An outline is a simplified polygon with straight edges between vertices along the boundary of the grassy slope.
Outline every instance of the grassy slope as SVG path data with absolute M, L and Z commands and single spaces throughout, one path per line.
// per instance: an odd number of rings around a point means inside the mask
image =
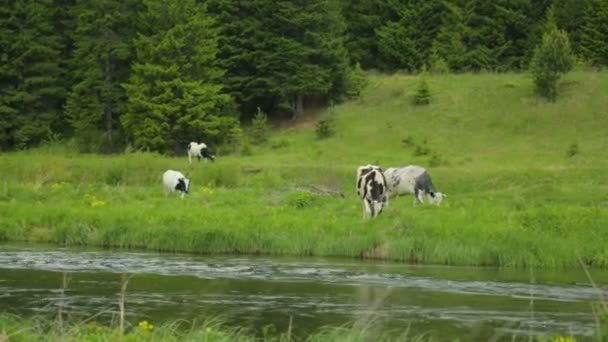
M 51 148 L 0 155 L 0 174 L 5 181 L 0 183 L 0 237 L 9 240 L 32 240 L 74 244 L 112 245 L 198 252 L 257 252 L 274 254 L 368 256 L 429 263 L 523 266 L 533 264 L 548 267 L 576 266 L 580 258 L 591 265 L 608 266 L 608 185 L 603 171 L 608 167 L 608 95 L 608 73 L 571 73 L 562 84 L 562 94 L 556 103 L 547 103 L 530 95 L 531 82 L 527 76 L 514 74 L 448 75 L 429 78 L 434 101 L 430 106 L 414 107 L 409 103 L 417 80 L 411 76 L 374 76 L 362 99 L 334 107 L 337 134 L 330 139 L 316 140 L 312 125 L 300 125 L 275 133 L 268 145 L 254 150 L 253 156 L 220 156 L 215 164 L 188 165 L 186 158 L 170 158 L 147 154 L 112 156 L 77 155 Z M 431 155 L 414 156 L 414 147 L 406 147 L 401 141 L 409 136 L 419 146 L 424 139 L 440 165 L 429 167 L 437 188 L 450 196 L 440 208 L 428 205 L 412 207 L 412 198 L 396 198 L 378 219 L 361 221 L 361 205 L 354 192 L 354 175 L 357 165 L 375 163 L 385 167 L 412 164 L 429 166 Z M 186 171 L 193 180 L 192 194 L 183 201 L 161 195 L 160 176 L 167 167 Z M 307 194 L 311 186 L 344 193 L 344 197 Z M 576 142 L 580 152 L 569 158 L 566 151 Z M 243 168 L 262 168 L 260 173 L 243 172 Z

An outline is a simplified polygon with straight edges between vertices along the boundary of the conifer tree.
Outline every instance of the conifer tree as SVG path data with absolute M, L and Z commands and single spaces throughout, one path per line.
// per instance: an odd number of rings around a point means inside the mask
M 52 19 L 56 10 L 52 0 L 16 0 L 4 2 L 0 10 L 0 149 L 32 147 L 53 135 L 53 128 L 59 125 L 60 110 L 65 94 L 60 78 L 61 74 L 60 58 L 63 47 L 59 34 L 54 30 Z
M 246 118 L 250 118 L 259 107 L 270 115 L 282 110 L 291 112 L 295 117 L 303 112 L 306 97 L 328 98 L 344 91 L 344 79 L 348 68 L 347 55 L 343 45 L 345 25 L 341 12 L 341 3 L 334 0 L 319 0 L 297 1 L 280 0 L 276 1 L 262 0 L 241 1 L 233 0 L 209 0 L 210 11 L 218 16 L 219 25 L 222 31 L 220 58 L 227 72 L 225 79 L 229 92 L 234 96 Z
M 216 61 L 218 34 L 213 25 L 213 20 L 207 13 L 204 6 L 193 0 L 144 0 L 146 8 L 141 18 L 144 32 L 135 40 L 136 58 L 130 79 L 124 86 L 128 95 L 128 104 L 127 113 L 121 118 L 125 128 L 136 148 L 165 152 L 180 152 L 189 141 L 216 141 L 236 123 L 234 117 L 221 116 L 223 107 L 229 102 L 229 96 L 221 92 L 220 78 L 223 74 Z
M 135 20 L 140 0 L 77 0 L 75 5 L 71 10 L 74 20 L 75 31 L 73 37 L 75 47 L 70 67 L 74 83 L 70 91 L 65 109 L 66 115 L 74 131 L 74 135 L 82 151 L 95 151 L 102 149 L 108 153 L 114 150 L 116 130 L 119 126 L 119 116 L 124 113 L 126 98 L 121 83 L 126 82 L 130 69 L 129 65 L 133 54 L 132 40 L 135 36 Z
M 549 8 L 547 15 L 546 31 L 543 35 L 542 41 L 540 45 L 536 47 L 530 65 L 530 70 L 534 79 L 536 93 L 554 102 L 557 95 L 557 84 L 561 75 L 571 70 L 574 64 L 574 57 L 571 50 L 567 34 L 563 31 L 557 29 L 553 8 Z
M 392 9 L 397 16 L 399 20 L 388 22 L 382 27 L 377 30 L 379 50 L 382 58 L 386 61 L 390 69 L 419 70 L 429 62 L 432 52 L 432 46 L 441 28 L 441 18 L 445 9 L 441 1 L 410 0 L 402 2 L 391 2 Z
M 431 57 L 437 59 L 430 64 L 436 64 L 438 60 L 444 60 L 448 65 L 450 71 L 461 71 L 464 67 L 465 46 L 462 40 L 465 29 L 462 12 L 461 8 L 455 4 L 447 2 L 443 2 L 444 10 L 441 17 L 441 25 L 433 44 L 433 51 L 436 55 Z
M 595 65 L 608 66 L 608 1 L 604 0 L 589 0 L 587 9 L 586 9 L 584 18 L 585 18 L 580 34 L 580 49 L 582 56 Z
M 379 0 L 343 0 L 343 7 L 342 11 L 347 25 L 346 31 L 345 46 L 352 62 L 359 63 L 361 67 L 365 69 L 372 68 L 379 68 L 378 60 L 379 56 L 378 45 L 376 33 L 376 29 L 383 26 L 385 22 L 398 19 L 396 18 L 391 18 L 391 12 L 387 1 Z

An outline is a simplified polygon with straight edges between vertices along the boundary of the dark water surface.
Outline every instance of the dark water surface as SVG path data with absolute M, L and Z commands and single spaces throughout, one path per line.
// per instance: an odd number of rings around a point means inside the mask
M 56 314 L 60 303 L 64 312 L 78 319 L 90 318 L 107 323 L 116 317 L 121 274 L 129 273 L 126 303 L 127 317 L 131 324 L 146 319 L 156 324 L 179 319 L 202 319 L 219 315 L 229 324 L 251 328 L 259 332 L 264 326 L 273 325 L 277 331 L 286 331 L 291 316 L 295 335 L 303 336 L 325 325 L 338 325 L 358 320 L 386 329 L 409 329 L 412 335 L 425 334 L 443 339 L 459 336 L 464 340 L 510 339 L 514 336 L 524 337 L 532 335 L 574 335 L 584 340 L 593 336 L 595 326 L 591 305 L 600 301 L 601 295 L 608 295 L 608 271 L 590 270 L 597 287 L 592 287 L 583 270 L 536 271 L 472 267 L 416 266 L 392 263 L 325 258 L 288 258 L 233 256 L 200 256 L 8 244 L 0 245 L 0 312 L 24 314 Z M 64 294 L 61 289 L 64 276 L 71 280 Z

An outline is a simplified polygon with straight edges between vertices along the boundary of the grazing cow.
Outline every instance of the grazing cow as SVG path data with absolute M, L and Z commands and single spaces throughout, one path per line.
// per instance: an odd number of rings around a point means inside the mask
M 357 170 L 357 175 L 356 186 L 358 196 L 363 200 L 364 210 L 364 217 L 368 216 L 377 217 L 388 204 L 387 188 L 385 178 L 381 168 L 373 165 L 367 165 L 365 166 L 360 166 Z
M 198 161 L 200 161 L 202 157 L 205 160 L 209 160 L 214 161 L 215 157 L 213 154 L 211 154 L 206 144 L 202 143 L 190 142 L 187 150 L 189 162 L 191 165 L 193 156 L 197 157 Z
M 181 172 L 172 170 L 167 170 L 163 175 L 163 184 L 166 195 L 171 192 L 181 192 L 181 198 L 183 199 L 184 195 L 188 193 L 190 185 L 190 180 L 184 176 Z
M 409 166 L 394 168 L 389 168 L 384 171 L 384 175 L 387 181 L 388 189 L 388 196 L 392 197 L 400 195 L 411 194 L 415 194 L 414 205 L 417 202 L 424 203 L 424 197 L 430 197 L 431 204 L 440 205 L 443 199 L 447 197 L 447 195 L 436 191 L 429 174 L 425 168 L 414 165 Z

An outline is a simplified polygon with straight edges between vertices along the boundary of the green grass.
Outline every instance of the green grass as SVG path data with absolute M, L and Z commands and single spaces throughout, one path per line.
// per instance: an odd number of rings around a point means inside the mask
M 312 255 L 380 258 L 412 262 L 444 264 L 555 267 L 576 267 L 582 261 L 595 267 L 608 267 L 608 185 L 604 171 L 608 168 L 608 117 L 608 73 L 575 72 L 564 77 L 557 102 L 549 103 L 532 95 L 532 79 L 522 74 L 475 74 L 428 76 L 433 102 L 426 106 L 412 106 L 417 79 L 413 75 L 371 76 L 371 84 L 360 99 L 334 107 L 335 135 L 317 140 L 314 124 L 304 123 L 276 131 L 265 146 L 255 146 L 251 156 L 218 156 L 216 163 L 197 163 L 189 166 L 186 157 L 175 158 L 146 153 L 106 156 L 77 154 L 58 145 L 0 155 L 0 240 L 41 241 L 72 245 L 91 245 L 205 253 L 257 253 L 281 255 Z M 449 195 L 440 208 L 429 205 L 412 206 L 412 197 L 393 199 L 384 213 L 374 220 L 362 220 L 362 206 L 354 191 L 355 167 L 371 162 L 385 167 L 418 164 L 429 168 L 437 189 Z M 160 175 L 168 168 L 183 170 L 192 180 L 192 192 L 184 200 L 162 194 Z
M 414 336 L 408 333 L 408 328 L 401 331 L 381 331 L 368 323 L 354 323 L 350 325 L 335 327 L 324 327 L 306 337 L 294 336 L 290 331 L 278 332 L 273 329 L 262 329 L 257 333 L 249 330 L 231 327 L 222 323 L 218 320 L 210 320 L 201 322 L 177 321 L 155 326 L 146 321 L 142 321 L 136 326 L 127 327 L 122 334 L 119 329 L 92 321 L 88 322 L 71 322 L 59 324 L 57 320 L 50 320 L 44 317 L 24 318 L 5 314 L 0 316 L 0 340 L 17 342 L 52 341 L 70 342 L 75 341 L 96 341 L 100 342 L 111 341 L 195 341 L 199 342 L 258 341 L 286 342 L 291 341 L 328 342 L 363 342 L 372 340 L 381 342 L 398 341 L 413 341 L 418 342 L 435 340 L 424 335 Z

